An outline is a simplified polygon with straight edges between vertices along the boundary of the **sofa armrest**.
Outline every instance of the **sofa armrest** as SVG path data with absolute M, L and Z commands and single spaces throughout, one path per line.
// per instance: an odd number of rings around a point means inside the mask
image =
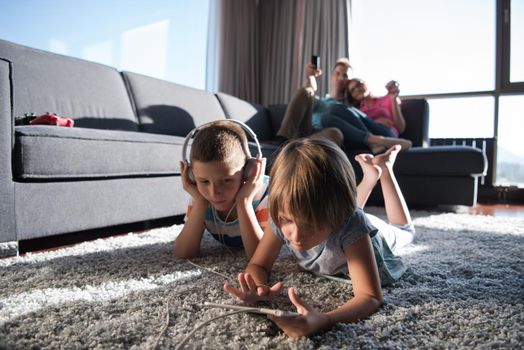
M 420 98 L 415 99 L 402 99 L 401 110 L 406 122 L 406 130 L 399 136 L 413 141 L 413 146 L 424 147 L 429 146 L 429 139 L 428 135 L 429 125 L 429 105 L 426 99 Z
M 16 240 L 15 225 L 15 212 L 14 207 L 15 203 L 14 196 L 14 187 L 12 171 L 12 153 L 13 145 L 14 123 L 11 105 L 11 86 L 10 82 L 11 74 L 10 62 L 0 59 L 0 199 L 0 242 L 12 241 Z

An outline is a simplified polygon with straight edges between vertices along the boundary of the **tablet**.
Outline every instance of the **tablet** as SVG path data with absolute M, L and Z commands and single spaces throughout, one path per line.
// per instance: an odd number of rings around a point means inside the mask
M 248 312 L 253 313 L 261 314 L 272 315 L 279 317 L 284 317 L 299 316 L 299 314 L 295 312 L 279 310 L 280 309 L 273 309 L 253 307 L 236 305 L 226 304 L 221 304 L 208 302 L 204 302 L 204 306 L 229 309 Z

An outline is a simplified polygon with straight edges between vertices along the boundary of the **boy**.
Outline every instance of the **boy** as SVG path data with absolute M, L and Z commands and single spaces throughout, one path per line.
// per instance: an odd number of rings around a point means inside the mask
M 187 210 L 185 225 L 174 243 L 174 255 L 180 258 L 190 258 L 199 254 L 201 240 L 205 230 L 211 233 L 214 238 L 227 246 L 234 247 L 243 247 L 248 258 L 252 256 L 263 233 L 263 229 L 267 223 L 268 218 L 267 195 L 268 177 L 264 175 L 266 158 L 252 159 L 249 149 L 246 134 L 239 124 L 230 120 L 222 120 L 207 124 L 197 130 L 190 150 L 189 165 L 181 161 L 181 177 L 184 190 L 191 195 L 192 201 Z

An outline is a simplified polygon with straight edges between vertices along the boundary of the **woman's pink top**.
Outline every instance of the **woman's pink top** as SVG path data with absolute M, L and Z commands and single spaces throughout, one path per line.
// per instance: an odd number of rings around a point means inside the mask
M 394 123 L 393 102 L 391 96 L 387 95 L 377 98 L 373 97 L 370 101 L 362 102 L 359 109 L 367 115 L 370 119 L 375 120 L 381 118 L 385 118 L 390 120 Z M 399 132 L 395 126 L 391 126 L 390 129 L 396 138 L 399 136 Z M 400 101 L 398 98 L 398 104 Z

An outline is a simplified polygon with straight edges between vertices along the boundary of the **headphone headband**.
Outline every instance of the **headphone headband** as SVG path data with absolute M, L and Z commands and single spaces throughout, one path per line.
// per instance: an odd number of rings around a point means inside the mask
M 189 142 L 195 135 L 200 129 L 207 127 L 219 121 L 225 121 L 232 122 L 238 125 L 253 139 L 256 144 L 257 149 L 257 153 L 256 158 L 260 159 L 263 157 L 260 144 L 256 135 L 250 127 L 245 124 L 245 123 L 235 119 L 220 119 L 222 120 L 217 120 L 205 123 L 195 128 L 189 132 L 184 141 L 182 152 L 182 156 L 184 163 L 190 165 L 189 159 L 187 155 L 187 150 Z

